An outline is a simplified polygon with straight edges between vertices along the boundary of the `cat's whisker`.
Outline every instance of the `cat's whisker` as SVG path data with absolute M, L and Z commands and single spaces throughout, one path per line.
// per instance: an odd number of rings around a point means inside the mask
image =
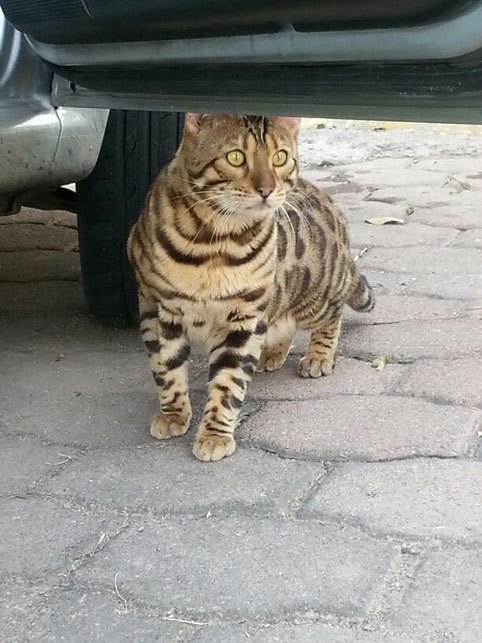
M 287 202 L 287 204 L 298 216 L 302 224 L 309 234 L 310 238 L 311 239 L 313 235 L 313 232 L 311 224 L 304 213 L 298 210 L 296 206 L 292 203 L 291 202 Z
M 183 177 L 178 177 L 182 182 L 195 187 L 199 187 L 199 183 L 198 183 L 195 181 L 190 180 Z
M 190 206 L 185 208 L 183 211 L 186 213 L 188 213 L 196 207 L 203 206 L 201 205 L 206 205 L 210 206 L 210 204 L 213 200 L 213 197 L 206 197 L 205 199 L 201 200 L 198 201 Z
M 195 200 L 198 196 L 208 194 L 217 196 L 221 196 L 225 193 L 220 190 L 207 189 L 201 191 L 193 192 L 191 191 L 179 194 L 178 196 L 172 198 L 172 201 L 179 201 L 187 198 L 191 198 Z
M 213 245 L 217 245 L 219 239 L 220 229 L 223 224 L 224 220 L 227 215 L 223 212 L 221 212 L 214 226 L 209 245 L 210 251 L 212 250 Z M 220 247 L 217 250 L 218 257 L 220 253 Z
M 195 235 L 188 245 L 188 252 L 191 252 L 197 239 L 199 235 L 206 226 L 211 223 L 212 219 L 216 217 L 218 215 L 217 211 L 213 211 L 198 229 Z
M 294 211 L 299 217 L 301 221 L 305 227 L 309 232 L 311 238 L 313 234 L 312 226 L 304 213 L 299 210 L 293 203 L 286 199 L 284 203 Z M 297 203 L 298 206 L 302 207 L 301 204 Z
M 214 244 L 220 244 L 220 236 L 222 235 L 224 226 L 229 220 L 231 216 L 235 213 L 239 206 L 237 202 L 231 199 L 221 205 L 221 209 L 222 215 L 217 223 L 213 234 L 214 236 Z M 219 246 L 217 253 L 220 254 L 221 249 Z M 213 240 L 212 236 L 210 247 L 211 247 Z
M 293 225 L 289 216 L 289 215 L 284 207 L 283 203 L 279 208 L 278 208 L 284 216 L 288 222 L 290 226 L 292 233 L 294 243 L 296 244 L 296 234 Z
M 199 235 L 203 229 L 215 219 L 214 225 L 213 232 L 211 236 L 210 246 L 214 235 L 220 218 L 222 218 L 223 212 L 223 204 L 216 206 L 216 209 L 211 212 L 206 220 L 199 228 L 194 237 L 191 241 L 189 246 L 189 250 L 191 250 Z

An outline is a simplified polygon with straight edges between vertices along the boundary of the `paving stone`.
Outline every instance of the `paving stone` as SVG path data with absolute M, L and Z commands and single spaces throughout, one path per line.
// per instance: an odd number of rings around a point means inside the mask
M 246 643 L 248 638 L 250 643 L 381 643 L 382 639 L 386 643 L 408 643 L 411 639 L 400 636 L 377 632 L 368 632 L 357 629 L 351 629 L 319 624 L 303 624 L 295 625 L 285 624 L 271 625 L 257 628 L 247 625 L 235 626 L 223 625 L 200 629 L 198 634 L 194 638 L 192 643 Z
M 402 160 L 397 157 L 409 157 L 408 161 L 412 164 L 414 159 L 429 158 L 439 158 L 443 156 L 459 157 L 465 161 L 469 155 L 480 155 L 480 138 L 477 127 L 463 133 L 459 130 L 454 134 L 453 126 L 447 126 L 442 136 L 440 132 L 441 125 L 436 125 L 437 131 L 425 124 L 420 124 L 420 129 L 415 125 L 396 127 L 396 128 L 381 126 L 372 122 L 361 124 L 355 121 L 344 121 L 339 124 L 330 122 L 319 132 L 304 132 L 306 139 L 300 138 L 306 145 L 311 144 L 312 148 L 306 153 L 301 145 L 301 158 L 312 164 L 329 160 L 335 163 L 352 163 L 370 162 L 372 158 L 377 162 L 384 161 Z M 396 167 L 394 164 L 387 167 L 387 172 Z M 472 167 L 477 167 L 476 160 L 472 158 Z M 313 138 L 309 138 L 310 133 Z
M 363 265 L 362 260 L 359 267 L 361 271 L 367 278 L 374 289 L 376 300 L 380 294 L 403 295 L 452 300 L 473 301 L 482 298 L 482 274 L 478 273 L 459 275 L 446 275 L 442 277 L 438 274 L 423 275 L 419 274 L 387 272 L 382 270 L 373 270 Z M 371 314 L 366 316 L 359 314 L 360 319 L 371 319 Z
M 76 316 L 53 315 L 38 316 L 30 312 L 28 316 L 24 315 L 16 316 L 4 315 L 0 316 L 0 349 L 38 354 L 45 351 L 52 359 L 58 359 L 60 354 L 79 353 L 95 351 L 104 353 L 112 351 L 121 352 L 136 352 L 146 354 L 137 328 L 109 328 L 95 322 L 84 314 L 80 314 Z M 72 282 L 74 288 L 78 285 Z
M 448 227 L 456 229 L 463 230 L 482 227 L 482 213 L 476 197 L 473 203 L 466 203 L 463 207 L 459 207 L 449 204 L 443 204 L 431 207 L 425 207 L 427 204 L 421 203 L 412 216 L 414 220 L 420 223 L 436 226 Z
M 403 248 L 399 250 L 394 249 L 372 248 L 364 257 L 364 266 L 377 270 L 385 270 L 391 272 L 404 272 L 412 274 L 419 274 L 436 273 L 442 278 L 447 273 L 453 275 L 480 274 L 480 268 L 482 264 L 482 253 L 479 249 L 459 248 L 449 248 L 433 247 L 429 248 L 425 246 L 420 245 Z
M 476 204 L 479 198 L 473 190 L 465 190 L 458 192 L 454 185 L 448 185 L 444 187 L 432 185 L 433 186 L 393 187 L 382 187 L 371 193 L 365 200 L 370 201 L 405 204 L 417 208 L 426 208 L 435 212 L 438 208 L 448 207 L 453 211 L 461 211 Z M 424 223 L 429 222 L 421 219 L 417 219 L 419 222 Z M 443 225 L 453 227 L 448 222 Z M 479 227 L 474 225 L 466 227 Z
M 419 296 L 391 295 L 375 292 L 376 301 L 375 308 L 368 314 L 362 314 L 352 310 L 346 305 L 344 312 L 344 326 L 357 324 L 376 325 L 380 324 L 397 323 L 401 321 L 424 320 L 436 320 L 450 318 L 455 318 L 461 314 L 465 315 L 469 314 L 465 303 L 457 300 L 442 300 Z M 473 317 L 477 316 L 474 310 Z
M 54 313 L 58 315 L 76 315 L 80 313 L 86 314 L 86 305 L 81 282 L 71 281 L 53 281 L 51 282 L 21 283 L 0 283 L 0 314 L 23 315 L 21 314 L 36 315 Z
M 359 263 L 359 269 L 365 276 L 374 290 L 376 303 L 379 294 L 397 296 L 411 294 L 410 288 L 412 283 L 419 279 L 421 275 L 416 275 L 405 273 L 388 272 L 383 270 L 373 270 L 364 265 L 364 256 Z M 358 316 L 360 319 L 364 318 L 369 319 L 371 314 L 366 315 L 359 313 Z M 436 274 L 436 282 L 441 281 L 439 276 Z M 380 307 L 375 303 L 376 310 Z
M 18 400 L 25 402 L 34 397 L 47 398 L 54 395 L 65 400 L 86 396 L 96 396 L 99 390 L 108 395 L 125 394 L 135 394 L 156 399 L 156 388 L 151 373 L 147 353 L 144 349 L 133 352 L 120 352 L 114 349 L 103 352 L 47 353 L 43 352 L 25 354 L 14 351 L 6 351 L 1 358 L 5 383 L 0 390 L 0 402 L 5 412 L 14 413 L 19 408 Z M 208 368 L 206 357 L 190 360 L 189 368 L 191 379 L 198 379 L 200 372 L 207 376 Z
M 414 186 L 423 188 L 429 186 L 437 188 L 445 181 L 444 174 L 440 173 L 420 167 L 411 163 L 407 166 L 402 163 L 393 168 L 393 172 L 387 171 L 387 167 L 377 161 L 376 163 L 365 163 L 363 169 L 360 164 L 344 166 L 343 171 L 354 180 L 362 182 L 364 186 L 369 186 L 375 189 L 385 188 L 395 188 L 399 189 L 404 188 L 410 191 Z
M 56 225 L 76 228 L 77 224 L 77 214 L 70 212 L 57 210 L 45 211 L 24 207 L 17 214 L 0 217 L 0 225 L 9 226 L 13 224 L 31 224 L 52 226 Z M 3 231 L 2 234 L 8 234 Z
M 459 275 L 444 275 L 443 279 L 438 274 L 426 275 L 421 275 L 408 279 L 404 292 L 450 299 L 461 299 L 470 300 L 482 297 L 482 274 L 478 273 Z
M 249 511 L 256 514 L 263 514 L 283 512 L 297 497 L 305 492 L 324 471 L 319 465 L 278 458 L 277 456 L 238 447 L 235 457 L 221 461 L 214 467 L 202 464 L 193 458 L 186 446 L 170 442 L 153 444 L 149 449 L 131 448 L 89 453 L 54 479 L 46 483 L 41 490 L 45 492 L 77 497 L 107 505 L 115 505 L 137 510 L 147 509 L 161 513 L 182 513 L 204 516 L 210 511 L 215 514 L 231 511 Z M 250 484 L 245 484 L 248 471 Z
M 364 615 L 371 590 L 391 560 L 392 546 L 389 542 L 368 537 L 355 530 L 334 526 L 248 518 L 226 518 L 222 521 L 212 517 L 197 521 L 149 520 L 134 525 L 120 535 L 76 573 L 77 579 L 111 587 L 115 573 L 119 571 L 119 589 L 128 601 L 138 599 L 147 606 L 154 606 L 163 613 L 170 610 L 202 619 L 204 615 L 240 618 L 284 616 L 303 611 L 313 610 L 351 616 Z
M 6 409 L 15 405 L 15 400 L 30 396 L 50 397 L 54 395 L 62 399 L 97 394 L 100 389 L 105 394 L 114 394 L 133 393 L 155 397 L 156 389 L 151 373 L 146 350 L 134 353 L 118 352 L 114 349 L 109 351 L 99 352 L 58 353 L 54 355 L 37 352 L 26 354 L 7 351 L 2 358 L 2 372 L 5 379 L 5 384 L 0 392 L 0 403 Z
M 302 512 L 302 516 L 320 516 L 355 522 L 370 530 L 404 534 L 409 537 L 452 538 L 470 542 L 482 540 L 482 514 L 479 509 L 482 498 L 482 462 L 428 459 L 410 460 L 378 463 L 348 463 L 335 467 L 318 490 L 310 499 Z
M 5 352 L 1 360 L 5 367 L 7 384 L 0 388 L 0 402 L 4 430 L 9 433 L 32 435 L 63 445 L 68 444 L 80 446 L 99 446 L 155 443 L 148 430 L 150 418 L 157 409 L 157 398 L 144 348 L 135 354 L 112 351 L 103 353 L 59 353 L 57 349 L 46 355 L 28 354 L 24 355 L 13 352 Z M 200 421 L 206 398 L 204 391 L 192 390 L 190 395 L 193 408 L 192 429 Z M 205 361 L 193 360 L 190 365 L 193 378 L 206 369 Z M 249 400 L 243 407 L 243 412 L 249 412 L 250 404 Z M 54 403 L 61 398 L 62 404 Z
M 428 634 L 438 634 L 438 641 L 453 641 L 459 643 L 478 643 L 482 627 L 482 553 L 478 550 L 466 550 L 450 548 L 426 553 L 411 584 L 393 618 L 394 623 L 399 624 L 405 629 L 410 630 L 423 641 Z
M 78 248 L 78 238 L 77 231 L 66 227 L 29 224 L 16 224 L 1 229 L 0 240 L 0 251 L 13 251 L 38 249 L 49 250 L 65 250 L 70 251 Z
M 422 157 L 412 156 L 408 154 L 399 158 L 390 158 L 382 157 L 354 164 L 350 164 L 342 167 L 348 168 L 352 167 L 360 171 L 372 171 L 385 168 L 388 170 L 387 174 L 392 175 L 391 169 L 395 171 L 406 168 L 416 168 L 422 170 L 428 170 L 437 173 L 442 173 L 445 178 L 447 174 L 458 176 L 459 178 L 478 171 L 479 167 L 478 152 L 480 149 L 480 140 L 474 138 L 473 143 L 474 146 L 472 154 L 466 154 L 462 155 L 443 152 L 438 153 L 430 157 Z M 469 139 L 474 137 L 470 133 L 468 138 L 460 138 L 459 141 L 464 146 Z M 405 129 L 399 133 L 405 138 L 411 134 Z M 443 140 L 438 132 L 436 136 L 438 145 Z M 449 136 L 454 143 L 452 126 Z M 420 124 L 421 128 L 426 126 Z M 447 139 L 444 134 L 445 142 Z
M 433 246 L 442 247 L 447 246 L 456 240 L 458 234 L 456 230 L 446 228 L 430 226 L 414 223 L 408 223 L 405 225 L 392 225 L 376 226 L 364 222 L 360 223 L 351 223 L 349 230 L 351 245 L 359 247 L 372 246 L 388 248 L 398 248 L 408 246 Z
M 482 222 L 481 224 L 481 228 L 467 230 L 460 232 L 453 244 L 454 247 L 460 247 L 475 248 L 482 249 Z
M 336 200 L 349 223 L 350 238 L 352 243 L 354 238 L 352 230 L 355 226 L 359 226 L 362 233 L 365 228 L 373 228 L 377 227 L 365 223 L 365 219 L 380 216 L 390 216 L 407 220 L 412 226 L 412 223 L 407 215 L 407 204 L 396 203 L 390 204 L 372 201 L 360 200 L 355 201 L 348 199 L 349 195 L 337 194 Z M 362 240 L 358 242 L 362 245 Z M 383 230 L 386 227 L 382 226 Z M 387 226 L 391 228 L 394 226 Z
M 10 433 L 30 435 L 62 445 L 87 446 L 100 446 L 130 444 L 147 444 L 152 440 L 148 433 L 149 419 L 156 409 L 154 397 L 119 394 L 106 394 L 99 392 L 98 396 L 86 396 L 65 400 L 60 404 L 56 397 L 47 396 L 29 395 L 21 400 L 14 398 L 3 413 L 2 421 L 6 431 Z
M 334 187 L 349 182 L 355 187 L 363 189 L 363 187 L 358 185 L 358 180 L 350 180 L 344 168 L 337 166 L 330 166 L 328 167 L 319 167 L 315 169 L 311 168 L 303 168 L 300 174 L 302 178 L 308 181 L 321 189 L 326 189 L 329 187 Z
M 135 642 L 184 643 L 191 640 L 196 628 L 185 624 L 172 623 L 162 618 L 141 612 L 131 603 L 126 611 L 124 605 L 111 589 L 100 591 L 90 587 L 87 591 L 54 590 L 50 591 L 41 586 L 32 588 L 26 583 L 16 580 L 0 584 L 0 629 L 2 640 L 9 643 L 20 643 L 42 641 L 42 643 L 62 641 L 80 643 L 91 643 L 95 641 Z
M 420 360 L 410 366 L 399 386 L 399 391 L 415 396 L 421 396 L 438 400 L 443 400 L 449 403 L 477 406 L 482 406 L 482 377 L 480 377 L 481 365 L 481 359 L 469 359 L 445 360 Z
M 56 643 L 60 641 L 80 643 L 91 643 L 95 641 L 111 641 L 118 643 L 146 642 L 175 643 L 190 640 L 195 629 L 185 624 L 171 623 L 161 618 L 140 613 L 133 604 L 128 604 L 127 611 L 122 601 L 116 597 L 114 591 L 98 591 L 91 589 L 87 591 L 64 591 L 51 595 L 28 628 L 29 640 Z
M 482 316 L 482 299 L 476 299 L 469 300 L 462 303 L 463 310 L 467 315 L 471 315 L 475 318 L 480 319 Z
M 468 178 L 468 175 L 480 173 L 480 159 L 469 156 L 456 156 L 446 155 L 446 157 L 417 160 L 417 168 L 433 170 L 447 174 L 452 175 L 460 179 Z M 480 150 L 480 141 L 475 141 L 478 150 Z
M 383 270 L 373 270 L 365 266 L 361 260 L 359 268 L 367 277 L 375 292 L 375 297 L 380 294 L 419 296 L 441 299 L 473 301 L 482 298 L 482 274 L 478 273 L 459 275 L 446 275 L 442 277 L 438 274 L 432 274 L 424 275 L 420 274 L 388 272 Z
M 158 410 L 155 395 L 120 392 L 116 394 L 100 391 L 95 395 L 83 395 L 60 401 L 56 396 L 30 394 L 19 400 L 16 396 L 3 411 L 2 421 L 6 432 L 32 435 L 58 444 L 85 447 L 119 446 L 133 444 L 155 444 L 154 440 L 149 433 L 149 424 L 152 414 Z M 193 391 L 191 397 L 193 412 L 192 429 L 199 423 L 204 408 L 205 396 L 200 392 Z M 249 412 L 249 404 L 244 407 L 244 412 Z M 191 441 L 192 437 L 180 438 Z
M 297 372 L 299 356 L 291 355 L 282 369 L 271 373 L 257 374 L 250 385 L 249 394 L 253 399 L 286 400 L 315 399 L 323 395 L 347 394 L 360 395 L 367 394 L 371 395 L 392 391 L 396 386 L 404 371 L 404 365 L 396 364 L 390 364 L 381 373 L 373 368 L 370 363 L 348 358 L 338 357 L 335 370 L 331 377 L 315 380 L 300 378 Z
M 382 373 L 371 367 L 371 363 L 339 356 L 332 376 L 316 380 L 301 378 L 298 374 L 298 366 L 300 355 L 304 353 L 307 343 L 307 337 L 300 333 L 296 339 L 291 354 L 282 368 L 276 371 L 267 373 L 257 373 L 249 384 L 248 393 L 248 398 L 256 402 L 260 400 L 304 400 L 315 399 L 321 396 L 341 393 L 358 395 L 365 394 L 374 394 L 392 391 L 397 385 L 407 366 L 399 364 L 389 364 Z M 207 374 L 203 371 L 198 378 L 191 380 L 190 385 L 192 389 L 207 390 Z
M 102 533 L 106 532 L 105 520 L 74 507 L 49 501 L 41 501 L 37 498 L 15 499 L 0 500 L 0 577 L 12 575 L 22 575 L 32 578 L 67 570 L 79 556 L 95 547 Z
M 56 471 L 58 463 L 65 462 L 67 456 L 71 457 L 76 453 L 71 449 L 67 449 L 68 453 L 63 452 L 59 455 L 59 449 L 42 443 L 37 440 L 15 436 L 0 436 L 0 451 L 2 455 L 0 459 L 0 494 L 5 495 L 21 495 L 25 493 L 30 485 L 48 473 L 52 473 Z
M 409 155 L 398 157 L 388 157 L 368 159 L 363 161 L 344 164 L 340 166 L 342 168 L 348 171 L 365 172 L 371 172 L 385 168 L 389 175 L 393 172 L 397 172 L 403 169 L 408 168 L 413 166 L 413 159 Z
M 472 357 L 477 353 L 482 352 L 482 325 L 479 320 L 460 318 L 455 320 L 423 321 L 409 321 L 392 324 L 373 326 L 364 325 L 346 326 L 340 338 L 339 350 L 344 356 L 372 359 L 380 355 L 386 355 L 390 361 L 408 362 L 421 358 L 449 359 L 461 357 Z
M 57 280 L 77 281 L 80 277 L 80 262 L 79 253 L 48 250 L 26 250 L 13 253 L 3 253 L 0 265 L 0 282 L 31 282 Z
M 9 493 L 24 495 L 27 483 L 50 474 L 58 453 L 76 454 L 65 443 L 89 447 L 88 455 L 68 465 L 42 488 L 62 495 L 56 499 L 16 498 L 0 520 L 1 573 L 9 578 L 0 586 L 0 638 L 10 641 L 158 640 L 167 643 L 248 640 L 244 629 L 256 643 L 325 641 L 350 642 L 470 643 L 480 640 L 478 554 L 467 550 L 480 535 L 478 480 L 472 470 L 477 461 L 411 460 L 418 469 L 401 461 L 362 466 L 356 478 L 338 465 L 319 489 L 330 493 L 322 520 L 267 520 L 266 513 L 296 507 L 321 469 L 320 464 L 284 459 L 241 443 L 234 457 L 212 466 L 195 462 L 190 452 L 194 431 L 176 441 L 161 444 L 149 437 L 148 422 L 156 402 L 146 356 L 137 330 L 107 330 L 87 319 L 77 265 L 66 264 L 65 253 L 32 250 L 68 238 L 74 246 L 76 215 L 25 210 L 12 217 L 0 217 L 0 245 L 31 248 L 30 252 L 3 252 L 1 269 L 14 281 L 0 283 L 1 412 L 4 430 L 47 437 L 63 447 L 14 436 L 0 438 Z M 453 146 L 451 135 L 426 143 L 424 133 L 422 150 L 413 158 L 387 158 L 314 170 L 310 179 L 333 195 L 351 223 L 353 250 L 375 245 L 357 263 L 374 285 L 378 305 L 370 316 L 347 311 L 337 368 L 334 377 L 307 383 L 294 375 L 296 362 L 307 341 L 306 333 L 298 334 L 292 356 L 283 371 L 256 377 L 244 411 L 258 409 L 239 429 L 250 443 L 300 459 L 397 459 L 413 456 L 473 456 L 481 430 L 480 411 L 433 403 L 438 400 L 474 405 L 480 392 L 476 378 L 482 346 L 478 306 L 482 305 L 481 257 L 478 231 L 482 228 L 480 138 L 470 133 Z M 373 618 L 373 597 L 385 583 L 393 546 L 382 534 L 396 531 L 402 540 L 415 537 L 455 538 L 466 543 L 466 552 L 456 548 L 425 554 L 391 622 Z M 93 551 L 101 536 L 117 526 L 117 507 L 153 510 L 164 518 L 141 519 L 89 559 L 66 590 L 51 587 L 79 555 Z M 303 163 L 360 157 L 360 144 L 340 153 L 342 131 L 307 150 Z M 168 613 L 211 623 L 224 616 L 242 624 L 200 627 L 199 631 L 161 619 Z M 197 386 L 206 363 L 194 356 L 191 368 L 195 422 L 204 406 L 204 393 Z M 400 143 L 383 143 L 387 133 L 369 131 L 369 154 L 402 154 Z M 64 492 L 106 506 L 100 519 L 86 514 Z M 402 216 L 405 226 L 376 228 L 363 223 L 365 217 Z M 381 354 L 400 361 L 424 360 L 413 364 L 389 363 L 381 373 L 370 368 L 370 359 Z M 356 630 L 369 605 L 371 617 L 363 626 L 388 628 L 371 633 Z M 113 589 L 115 576 L 129 607 L 126 615 Z M 433 398 L 432 403 L 410 397 L 383 397 L 392 391 Z M 448 153 L 474 151 L 475 157 L 439 158 L 442 150 Z M 321 615 L 329 622 L 294 625 Z M 265 518 L 227 516 L 228 512 L 259 514 Z M 284 622 L 265 629 L 258 624 L 264 620 Z M 393 466 L 393 475 L 379 473 L 382 466 Z M 157 467 L 170 478 L 165 486 Z M 482 467 L 482 445 L 475 456 Z M 406 148 L 407 131 L 398 136 Z M 461 192 L 459 180 L 471 184 Z M 366 529 L 348 525 L 359 520 Z M 244 625 L 252 617 L 257 625 Z
M 34 595 L 34 593 L 26 583 L 15 581 L 11 581 L 0 584 L 0 630 L 3 641 L 10 643 L 22 643 L 32 640 L 28 632 L 28 625 L 32 615 L 32 605 L 31 600 Z
M 327 187 L 324 189 L 332 196 L 338 207 L 346 214 L 348 210 L 348 220 L 351 221 L 349 210 L 353 207 L 362 206 L 370 197 L 373 191 L 360 185 L 354 186 L 350 181 L 343 184 L 335 185 L 335 188 Z M 402 214 L 406 209 L 407 204 L 401 199 L 391 199 L 383 202 L 383 205 L 398 206 L 403 209 Z M 370 201 L 370 203 L 379 203 L 374 201 Z M 388 211 L 385 208 L 385 213 Z
M 388 458 L 414 456 L 449 456 L 464 455 L 475 448 L 477 437 L 477 427 L 482 418 L 481 411 L 459 407 L 444 406 L 421 400 L 400 397 L 362 396 L 335 396 L 311 400 L 309 404 L 301 402 L 272 402 L 246 420 L 239 433 L 249 444 L 258 445 L 282 454 L 309 459 L 325 459 L 329 460 L 360 459 L 378 460 Z

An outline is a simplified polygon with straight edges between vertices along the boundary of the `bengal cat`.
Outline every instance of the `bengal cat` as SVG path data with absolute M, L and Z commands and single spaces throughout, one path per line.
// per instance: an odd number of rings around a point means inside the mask
M 188 394 L 187 365 L 191 342 L 204 345 L 209 353 L 209 394 L 192 453 L 202 461 L 217 461 L 235 451 L 234 431 L 246 390 L 254 371 L 274 371 L 284 364 L 297 328 L 310 329 L 311 337 L 306 355 L 300 360 L 300 376 L 315 378 L 332 373 L 345 302 L 357 311 L 370 311 L 374 304 L 372 290 L 351 259 L 345 219 L 328 195 L 298 176 L 297 135 L 299 120 L 294 118 L 190 114 L 186 114 L 183 140 L 176 156 L 154 182 L 146 198 L 142 212 L 129 237 L 128 252 L 138 282 L 140 325 L 158 391 L 160 411 L 154 415 L 149 430 L 159 440 L 186 433 L 192 415 Z

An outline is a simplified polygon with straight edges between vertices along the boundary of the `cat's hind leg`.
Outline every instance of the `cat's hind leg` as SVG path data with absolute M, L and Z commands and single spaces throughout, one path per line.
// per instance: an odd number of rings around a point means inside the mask
M 291 317 L 283 317 L 269 326 L 267 332 L 264 345 L 257 365 L 257 372 L 272 371 L 276 370 L 282 367 L 286 360 L 289 353 L 296 330 L 296 325 L 295 320 Z
M 340 332 L 342 316 L 342 310 L 335 312 L 328 318 L 320 322 L 312 331 L 309 346 L 306 354 L 301 360 L 299 366 L 299 372 L 302 377 L 307 378 L 316 378 L 323 376 L 329 375 L 333 372 L 336 351 Z
M 160 409 L 152 418 L 150 426 L 150 434 L 157 439 L 164 439 L 184 434 L 188 428 L 192 413 L 188 393 L 187 370 L 187 360 L 189 353 L 189 345 L 181 324 L 174 321 L 167 323 L 159 319 L 159 304 L 139 297 L 140 327 L 144 343 L 149 353 L 149 359 L 158 394 Z

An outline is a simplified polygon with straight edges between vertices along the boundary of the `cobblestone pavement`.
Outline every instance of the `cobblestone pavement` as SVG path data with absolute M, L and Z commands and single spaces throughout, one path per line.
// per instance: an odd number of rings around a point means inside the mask
M 74 216 L 27 211 L 0 220 L 0 360 L 1 376 L 0 489 L 0 632 L 2 641 L 237 643 L 326 643 L 479 642 L 482 629 L 482 235 L 482 175 L 479 156 L 442 157 L 425 159 L 389 158 L 306 170 L 305 175 L 334 194 L 350 219 L 353 253 L 369 248 L 358 261 L 376 289 L 377 308 L 370 316 L 347 312 L 335 375 L 320 381 L 302 381 L 294 372 L 305 338 L 300 336 L 283 371 L 257 376 L 250 390 L 235 456 L 216 464 L 199 463 L 190 454 L 193 432 L 167 443 L 151 440 L 146 427 L 156 402 L 146 357 L 136 331 L 102 329 L 86 317 L 81 293 Z M 202 361 L 192 360 L 193 405 L 199 418 L 206 380 Z M 405 225 L 370 226 L 363 220 L 376 215 L 401 217 Z M 388 361 L 383 371 L 374 370 L 371 361 L 382 354 Z

